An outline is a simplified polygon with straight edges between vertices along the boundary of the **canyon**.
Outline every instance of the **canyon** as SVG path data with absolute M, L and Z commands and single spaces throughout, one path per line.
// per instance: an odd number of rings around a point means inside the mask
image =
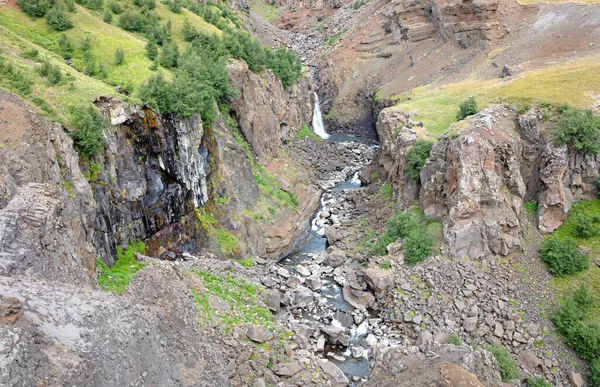
M 551 276 L 538 252 L 545 241 L 566 229 L 578 204 L 598 201 L 600 157 L 556 140 L 565 104 L 589 111 L 596 121 L 600 106 L 597 76 L 600 35 L 600 5 L 591 3 L 447 0 L 245 1 L 226 3 L 182 2 L 184 10 L 167 14 L 174 41 L 182 48 L 203 43 L 182 39 L 184 22 L 226 41 L 231 30 L 248 31 L 265 47 L 286 47 L 298 53 L 298 78 L 288 85 L 277 64 L 257 71 L 251 56 L 237 57 L 228 42 L 224 73 L 209 76 L 231 86 L 231 99 L 210 98 L 215 117 L 164 111 L 140 96 L 77 67 L 79 58 L 62 60 L 53 48 L 21 27 L 39 28 L 36 19 L 22 19 L 20 3 L 0 3 L 0 59 L 31 72 L 33 93 L 22 93 L 10 83 L 0 83 L 0 386 L 147 386 L 532 386 L 535 381 L 557 386 L 596 386 L 593 368 L 558 333 L 551 313 L 582 283 L 591 285 L 594 303 L 599 298 L 594 284 L 599 270 L 594 243 L 575 246 L 590 257 L 590 266 L 574 283 Z M 86 156 L 71 124 L 52 103 L 64 97 L 37 78 L 44 63 L 24 57 L 32 48 L 57 65 L 72 85 L 82 81 L 95 92 L 88 102 L 104 123 L 101 152 Z M 78 1 L 77 16 L 116 27 L 98 11 Z M 228 25 L 208 22 L 213 17 L 191 11 L 193 3 L 211 6 Z M 411 253 L 415 240 L 431 240 L 425 257 L 414 262 Z M 477 100 L 478 108 L 464 117 L 455 116 L 464 103 Z M 170 88 L 181 74 L 161 65 Z M 144 34 L 121 30 L 125 40 L 146 42 Z M 94 30 L 96 46 L 118 36 Z M 126 66 L 115 71 L 127 73 L 134 65 L 135 53 L 126 51 Z M 429 146 L 426 156 L 415 162 L 415 148 Z M 152 2 L 158 11 L 167 12 L 167 4 Z M 46 109 L 36 93 L 52 102 Z M 394 236 L 393 226 L 409 228 Z

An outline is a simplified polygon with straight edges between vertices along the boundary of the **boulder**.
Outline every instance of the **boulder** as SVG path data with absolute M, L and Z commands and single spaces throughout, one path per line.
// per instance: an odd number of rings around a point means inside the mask
M 307 277 L 311 275 L 311 272 L 305 267 L 301 265 L 296 265 L 294 269 L 295 269 L 295 272 L 304 277 Z
M 327 242 L 329 246 L 335 245 L 335 242 L 341 241 L 343 237 L 341 231 L 336 228 L 337 227 L 325 225 L 324 227 L 324 231 Z
M 298 362 L 294 362 L 292 363 L 280 363 L 272 367 L 272 370 L 276 375 L 286 377 L 290 377 L 296 374 L 302 370 L 302 368 Z
M 420 346 L 426 343 L 427 342 L 433 341 L 433 336 L 429 331 L 425 330 L 419 332 L 418 337 L 415 343 L 416 346 Z
M 542 364 L 541 360 L 533 353 L 530 351 L 523 351 L 518 354 L 518 359 L 523 366 L 530 372 L 533 373 L 537 372 L 537 370 Z
M 276 313 L 280 311 L 281 298 L 281 294 L 276 290 L 270 290 L 266 292 L 265 297 L 265 302 L 270 310 L 276 312 Z
M 246 334 L 249 339 L 255 342 L 259 343 L 263 343 L 272 339 L 274 335 L 266 329 L 262 327 L 254 325 L 250 325 L 247 329 Z
M 584 381 L 582 376 L 580 373 L 576 372 L 570 372 L 568 375 L 569 380 L 572 385 L 576 387 L 581 387 L 584 385 Z
M 326 256 L 323 262 L 324 264 L 335 268 L 341 265 L 345 262 L 346 258 L 345 252 L 339 249 L 331 249 L 333 250 L 327 252 Z
M 346 301 L 356 308 L 360 309 L 367 308 L 371 307 L 375 301 L 375 297 L 369 292 L 353 289 L 350 285 L 346 284 L 343 288 L 343 292 L 344 300 Z
M 321 360 L 321 367 L 324 372 L 331 377 L 332 381 L 332 386 L 337 387 L 344 387 L 349 385 L 349 381 L 342 371 L 334 364 L 325 359 Z
M 347 334 L 347 330 L 341 327 L 333 326 L 327 326 L 320 329 L 327 337 L 329 342 L 333 344 L 338 344 L 344 346 L 349 346 L 349 335 Z
M 394 274 L 394 270 L 386 270 L 373 265 L 369 267 L 362 270 L 362 275 L 365 280 L 371 289 L 372 289 L 378 294 L 384 294 L 390 291 L 395 286 Z
M 304 308 L 305 307 L 311 302 L 314 300 L 314 296 L 313 292 L 309 289 L 304 287 L 301 287 L 296 293 L 293 298 L 293 306 L 300 308 Z
M 442 364 L 440 367 L 440 379 L 437 386 L 442 387 L 486 387 L 477 377 L 477 376 L 458 365 L 450 363 L 451 364 Z
M 314 291 L 320 290 L 322 286 L 322 282 L 320 278 L 316 277 L 308 277 L 305 282 L 307 287 Z
M 467 317 L 469 318 L 465 318 L 463 324 L 464 329 L 468 332 L 472 332 L 476 330 L 478 318 L 476 317 Z

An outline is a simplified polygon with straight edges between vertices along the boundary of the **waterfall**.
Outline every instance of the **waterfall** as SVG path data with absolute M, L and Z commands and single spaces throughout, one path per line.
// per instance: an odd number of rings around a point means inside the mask
M 324 124 L 320 108 L 319 99 L 317 93 L 314 93 L 315 99 L 315 104 L 312 122 L 313 129 L 315 133 L 322 138 L 325 139 L 329 138 L 329 135 L 325 132 Z

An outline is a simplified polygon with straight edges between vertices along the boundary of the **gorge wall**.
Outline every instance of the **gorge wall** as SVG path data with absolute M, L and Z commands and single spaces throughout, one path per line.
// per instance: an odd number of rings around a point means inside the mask
M 443 223 L 444 237 L 448 256 L 482 258 L 490 254 L 505 255 L 520 250 L 525 224 L 524 203 L 535 199 L 539 206 L 536 222 L 541 233 L 549 233 L 557 229 L 566 219 L 573 201 L 596 198 L 598 190 L 596 183 L 600 166 L 597 156 L 584 156 L 564 146 L 554 146 L 551 134 L 554 124 L 544 122 L 539 112 L 533 109 L 523 114 L 518 114 L 515 109 L 493 106 L 464 121 L 453 124 L 434 145 L 429 158 L 420 173 L 420 184 L 411 179 L 407 172 L 407 153 L 419 137 L 427 138 L 426 129 L 411 120 L 414 114 L 394 107 L 385 109 L 380 113 L 377 128 L 383 141 L 377 161 L 392 183 L 399 208 L 406 209 L 417 199 L 425 214 Z

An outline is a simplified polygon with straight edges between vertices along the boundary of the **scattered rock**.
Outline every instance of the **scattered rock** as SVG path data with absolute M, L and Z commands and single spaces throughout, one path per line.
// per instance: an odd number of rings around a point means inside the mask
M 344 251 L 343 251 L 339 249 L 333 249 L 329 252 L 328 252 L 323 262 L 324 264 L 335 268 L 338 267 L 344 263 L 346 259 L 346 255 L 345 255 Z
M 442 364 L 440 367 L 440 379 L 438 383 L 438 387 L 485 387 L 485 385 L 478 380 L 477 376 L 458 365 L 450 363 L 451 364 Z
M 369 286 L 378 294 L 384 294 L 390 291 L 394 287 L 395 283 L 393 270 L 387 270 L 372 266 L 362 270 L 363 277 Z
M 352 288 L 350 285 L 346 284 L 343 288 L 343 295 L 345 300 L 353 306 L 360 309 L 364 308 L 368 308 L 372 306 L 375 301 L 375 297 L 369 292 L 360 291 Z
M 293 362 L 291 363 L 280 363 L 272 367 L 272 369 L 271 369 L 276 375 L 286 377 L 290 377 L 296 374 L 302 370 L 302 368 L 299 364 L 298 362 Z
M 338 387 L 343 387 L 348 385 L 349 381 L 342 371 L 334 364 L 324 359 L 321 363 L 321 367 L 324 372 L 331 377 L 333 382 L 333 386 Z
M 254 325 L 250 325 L 246 332 L 247 337 L 251 340 L 258 343 L 263 343 L 272 339 L 274 335 L 266 329 L 262 327 Z
M 265 298 L 265 302 L 270 310 L 276 312 L 276 313 L 280 311 L 281 298 L 281 294 L 276 290 L 270 290 L 266 292 Z
M 537 372 L 537 370 L 542 364 L 541 360 L 533 353 L 530 351 L 523 351 L 518 355 L 518 359 L 525 367 L 529 372 L 533 373 Z

